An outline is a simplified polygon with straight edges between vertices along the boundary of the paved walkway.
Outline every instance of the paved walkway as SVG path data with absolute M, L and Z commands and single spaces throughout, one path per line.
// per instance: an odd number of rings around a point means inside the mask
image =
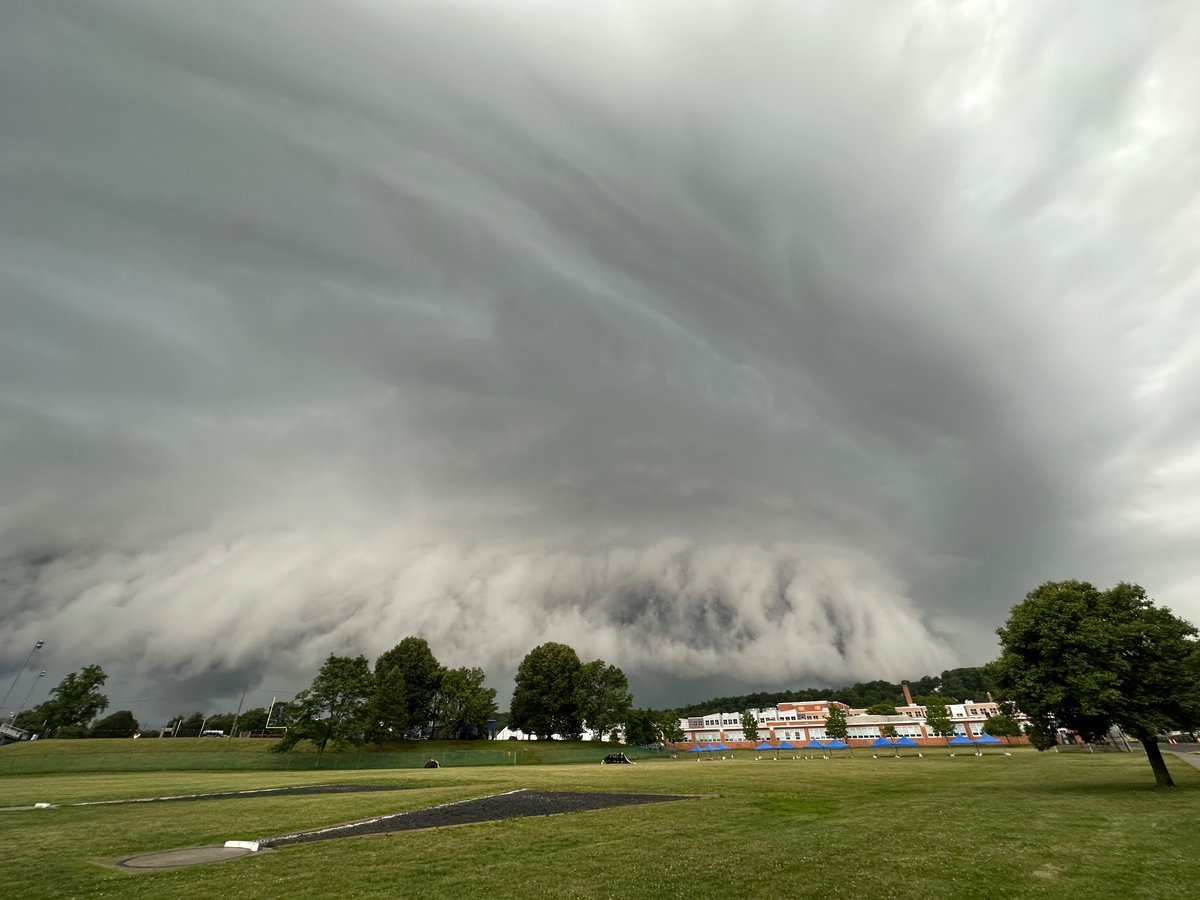
M 1197 768 L 1200 768 L 1200 750 L 1196 744 L 1172 745 L 1160 744 L 1160 748 L 1187 762 Z

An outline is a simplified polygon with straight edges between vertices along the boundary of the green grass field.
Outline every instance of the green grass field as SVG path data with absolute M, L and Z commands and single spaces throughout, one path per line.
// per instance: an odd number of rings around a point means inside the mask
M 0 775 L 99 771 L 103 772 L 177 770 L 280 770 L 284 771 L 390 769 L 421 768 L 432 756 L 448 766 L 550 765 L 600 759 L 611 749 L 608 745 L 579 743 L 456 741 L 400 741 L 381 750 L 350 748 L 340 752 L 331 748 L 319 757 L 314 746 L 304 742 L 287 754 L 269 753 L 274 741 L 263 739 L 219 739 L 182 738 L 161 740 L 104 739 L 81 741 L 38 741 L 6 746 L 0 752 Z M 663 754 L 640 749 L 628 750 L 631 759 L 647 758 Z
M 893 760 L 857 750 L 855 758 L 697 761 L 693 758 L 645 761 L 636 766 L 564 765 L 447 766 L 437 770 L 197 771 L 160 763 L 158 771 L 74 772 L 0 775 L 0 807 L 329 783 L 401 784 L 410 791 L 0 811 L 0 850 L 11 895 L 26 897 L 454 897 L 488 895 L 637 898 L 714 897 L 1188 897 L 1200 886 L 1200 841 L 1194 828 L 1200 805 L 1200 771 L 1168 754 L 1177 789 L 1158 790 L 1141 754 L 1041 754 L 1024 749 L 1005 755 L 948 757 L 943 750 Z M 207 867 L 136 876 L 104 867 L 99 862 L 135 853 L 266 836 L 519 788 L 699 794 L 696 800 L 302 845 Z M 43 745 L 69 757 L 96 742 L 63 742 Z M 0 774 L 7 753 L 27 747 L 0 747 Z M 178 761 L 191 760 L 185 749 L 175 748 Z

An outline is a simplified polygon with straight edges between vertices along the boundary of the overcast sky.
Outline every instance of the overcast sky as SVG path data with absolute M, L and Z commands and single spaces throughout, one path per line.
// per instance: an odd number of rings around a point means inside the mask
M 7 689 L 37 639 L 46 641 L 12 695 L 14 709 L 42 667 L 45 689 L 89 662 L 108 670 L 111 704 L 154 721 L 174 713 L 256 705 L 306 686 L 328 653 L 377 655 L 410 633 L 425 636 L 443 664 L 482 664 L 506 704 L 517 662 L 536 644 L 556 639 L 626 670 L 640 706 L 690 703 L 716 692 L 912 677 L 989 660 L 1009 608 L 1045 579 L 1134 580 L 1185 617 L 1200 621 L 1200 60 L 1200 9 L 1189 3 L 532 2 L 0 0 L 0 687 Z

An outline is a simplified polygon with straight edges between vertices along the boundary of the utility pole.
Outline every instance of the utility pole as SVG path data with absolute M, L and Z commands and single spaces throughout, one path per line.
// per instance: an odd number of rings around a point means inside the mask
M 243 705 L 246 692 L 248 686 L 244 686 L 236 713 L 231 728 L 229 737 L 227 741 L 227 749 L 230 748 L 233 737 L 236 733 L 237 725 Z
M 10 687 L 6 693 L 2 702 L 0 702 L 0 710 L 7 706 L 9 697 L 28 666 L 34 654 L 43 647 L 45 642 L 42 640 L 38 640 L 30 652 Z M 15 720 L 15 713 L 13 717 Z
M 31 685 L 21 705 L 18 709 L 13 717 L 14 722 L 16 717 L 18 717 L 28 704 L 29 699 L 32 694 L 34 689 L 42 678 L 48 673 L 43 669 Z

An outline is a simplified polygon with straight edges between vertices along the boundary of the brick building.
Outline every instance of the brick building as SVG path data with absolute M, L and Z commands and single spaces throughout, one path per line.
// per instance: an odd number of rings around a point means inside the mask
M 925 726 L 926 708 L 914 703 L 905 684 L 906 705 L 896 707 L 897 715 L 868 715 L 865 709 L 854 709 L 841 702 L 825 700 L 781 703 L 774 707 L 750 710 L 758 726 L 758 740 L 775 744 L 785 740 L 797 746 L 813 740 L 827 740 L 825 725 L 831 707 L 839 707 L 846 712 L 848 741 L 853 746 L 867 746 L 882 736 L 886 726 L 892 725 L 897 736 L 909 738 L 922 745 L 942 745 L 946 739 L 935 737 Z M 756 741 L 747 741 L 743 732 L 741 712 L 717 712 L 680 719 L 680 724 L 685 736 L 684 743 L 691 745 L 723 742 L 730 747 L 747 748 L 755 745 Z M 969 701 L 946 705 L 957 734 L 973 738 L 980 735 L 989 718 L 1001 712 L 989 695 L 986 702 Z M 1006 739 L 1023 744 L 1027 740 L 1022 737 Z

